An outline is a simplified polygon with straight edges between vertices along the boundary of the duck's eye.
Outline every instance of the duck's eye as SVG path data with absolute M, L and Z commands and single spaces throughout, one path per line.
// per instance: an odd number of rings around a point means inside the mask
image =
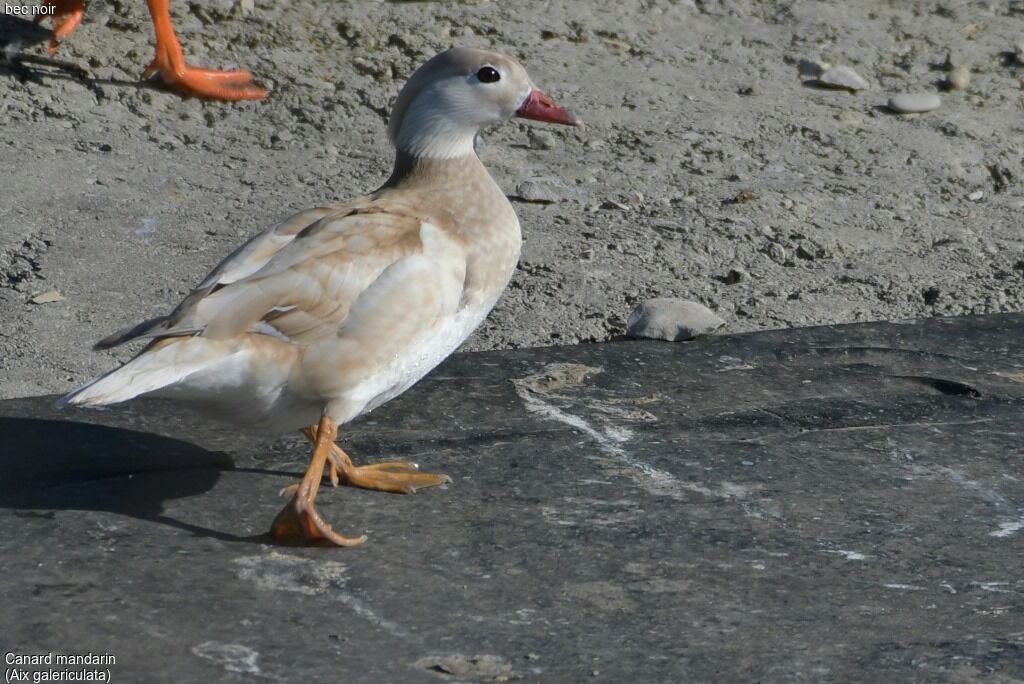
M 479 81 L 483 83 L 493 83 L 499 81 L 501 77 L 499 72 L 494 68 L 489 66 L 485 66 L 478 70 L 476 75 Z

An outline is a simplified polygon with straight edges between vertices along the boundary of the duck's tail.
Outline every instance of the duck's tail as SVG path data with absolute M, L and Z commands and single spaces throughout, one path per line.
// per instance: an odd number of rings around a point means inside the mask
M 217 361 L 217 357 L 210 354 L 208 345 L 199 337 L 185 338 L 164 338 L 155 341 L 129 362 L 65 396 L 58 401 L 58 408 L 70 405 L 91 406 L 103 406 L 123 402 L 141 395 L 181 383 L 191 376 Z

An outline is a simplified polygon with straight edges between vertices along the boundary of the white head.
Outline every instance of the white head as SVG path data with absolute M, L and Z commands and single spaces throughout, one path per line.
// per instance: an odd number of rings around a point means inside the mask
M 499 53 L 467 48 L 453 48 L 434 57 L 417 70 L 402 89 L 394 105 L 389 123 L 389 138 L 398 149 L 415 157 L 442 159 L 453 158 L 474 153 L 473 144 L 477 132 L 486 125 L 506 120 L 515 116 L 582 127 L 582 123 L 572 114 L 556 105 L 533 85 L 524 68 L 511 58 Z

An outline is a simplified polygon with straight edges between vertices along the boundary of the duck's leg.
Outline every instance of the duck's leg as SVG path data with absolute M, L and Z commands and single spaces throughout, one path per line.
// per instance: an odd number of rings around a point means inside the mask
M 169 0 L 147 0 L 156 33 L 156 56 L 144 71 L 144 77 L 148 77 L 158 70 L 164 83 L 188 94 L 207 98 L 233 101 L 237 100 L 262 99 L 267 95 L 266 90 L 254 84 L 250 72 L 243 70 L 222 71 L 190 67 L 185 64 L 182 50 L 171 23 L 168 7 Z
M 83 14 L 83 0 L 49 0 L 48 4 L 52 9 L 52 20 L 54 29 L 51 38 L 48 51 L 51 56 L 55 54 L 59 40 L 65 39 L 81 22 Z M 39 14 L 35 16 L 34 23 L 38 24 L 49 15 Z
M 310 541 L 323 539 L 340 546 L 352 546 L 362 544 L 366 539 L 365 535 L 358 537 L 344 537 L 333 530 L 329 524 L 324 521 L 315 508 L 314 503 L 333 442 L 337 434 L 337 425 L 326 416 L 322 416 L 317 429 L 314 449 L 311 463 L 300 484 L 290 488 L 294 493 L 293 498 L 276 517 L 272 525 L 271 532 L 276 539 L 293 540 L 300 538 Z
M 329 473 L 332 484 L 336 485 L 340 482 L 347 485 L 379 491 L 410 494 L 420 489 L 452 482 L 451 478 L 446 475 L 420 472 L 417 464 L 397 461 L 376 463 L 355 467 L 349 456 L 334 442 L 332 437 L 331 450 L 327 458 L 330 463 Z M 302 432 L 312 443 L 317 443 L 318 427 L 309 427 Z

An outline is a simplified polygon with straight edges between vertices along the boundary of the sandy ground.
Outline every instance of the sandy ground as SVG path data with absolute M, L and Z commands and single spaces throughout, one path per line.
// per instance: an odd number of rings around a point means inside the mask
M 0 398 L 64 391 L 130 356 L 131 349 L 105 354 L 90 352 L 91 342 L 128 323 L 165 312 L 240 241 L 292 212 L 372 189 L 387 176 L 392 158 L 384 134 L 385 113 L 404 80 L 423 60 L 451 44 L 497 47 L 522 59 L 539 86 L 586 119 L 586 132 L 514 122 L 485 133 L 480 154 L 509 195 L 546 196 L 550 203 L 515 201 L 526 237 L 520 267 L 502 303 L 464 348 L 468 350 L 599 341 L 621 335 L 633 305 L 650 296 L 677 296 L 704 302 L 728 321 L 726 331 L 1024 309 L 1024 82 L 1024 66 L 1013 61 L 1014 44 L 1024 39 L 1024 9 L 1019 2 L 669 2 L 665 1 L 406 3 L 259 0 L 246 16 L 231 2 L 171 3 L 172 13 L 191 63 L 207 66 L 245 65 L 275 92 L 263 103 L 227 104 L 185 100 L 138 80 L 152 53 L 152 30 L 144 2 L 87 3 L 84 22 L 57 55 L 87 70 L 88 77 L 57 67 L 0 68 Z M 890 94 L 939 90 L 947 52 L 973 71 L 968 90 L 943 94 L 939 110 L 914 117 L 892 114 L 884 106 Z M 814 88 L 799 72 L 801 59 L 849 65 L 871 83 L 858 94 Z M 0 16 L 2 42 L 20 41 L 28 54 L 44 55 L 48 33 L 20 17 Z M 36 305 L 31 298 L 53 289 L 65 299 Z

